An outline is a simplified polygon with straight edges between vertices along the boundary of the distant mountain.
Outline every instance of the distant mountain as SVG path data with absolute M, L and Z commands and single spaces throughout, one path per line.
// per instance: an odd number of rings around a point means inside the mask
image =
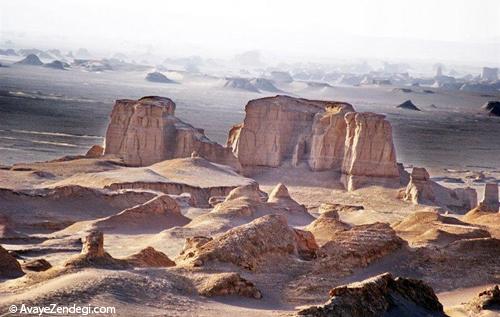
M 148 73 L 145 79 L 152 82 L 165 83 L 176 83 L 163 74 L 159 72 L 151 72 L 153 73 Z
M 29 54 L 22 60 L 15 63 L 18 64 L 27 65 L 38 66 L 43 65 L 43 63 L 39 58 L 39 57 L 34 54 Z
M 409 110 L 418 111 L 422 111 L 410 100 L 406 100 L 406 101 L 396 107 L 399 108 Z

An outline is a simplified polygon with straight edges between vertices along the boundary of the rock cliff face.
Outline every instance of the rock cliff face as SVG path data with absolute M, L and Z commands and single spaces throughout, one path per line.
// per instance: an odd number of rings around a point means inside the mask
M 204 134 L 203 130 L 197 129 L 175 117 L 175 103 L 168 98 L 152 96 L 142 98 L 138 100 L 116 100 L 111 116 L 111 121 L 108 127 L 106 135 L 105 154 L 113 154 L 122 158 L 126 164 L 133 166 L 144 166 L 168 159 L 190 157 L 193 152 L 197 152 L 201 156 L 211 161 L 239 168 L 238 161 L 231 152 L 232 151 L 208 139 Z
M 278 167 L 289 162 L 294 166 L 305 164 L 313 171 L 336 170 L 346 175 L 342 179 L 350 190 L 361 186 L 365 178 L 399 178 L 399 173 L 392 138 L 391 126 L 382 115 L 355 112 L 351 105 L 343 102 L 308 100 L 278 95 L 279 96 L 252 100 L 245 106 L 246 115 L 243 123 L 235 126 L 230 131 L 227 145 L 233 149 L 243 167 L 263 166 Z
M 484 207 L 485 209 L 490 211 L 493 212 L 498 212 L 499 210 L 499 195 L 498 184 L 496 183 L 487 183 L 486 185 L 485 183 L 484 197 L 483 201 L 481 203 Z

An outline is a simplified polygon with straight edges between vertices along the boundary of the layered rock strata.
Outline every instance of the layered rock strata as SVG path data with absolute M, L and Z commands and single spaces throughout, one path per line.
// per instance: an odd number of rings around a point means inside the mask
M 246 114 L 243 124 L 235 125 L 230 131 L 227 144 L 233 149 L 243 167 L 253 167 L 257 166 L 278 167 L 287 163 L 297 166 L 305 163 L 312 171 L 335 170 L 345 175 L 342 179 L 349 189 L 355 189 L 374 178 L 399 178 L 399 172 L 392 137 L 392 128 L 383 115 L 355 112 L 350 104 L 342 102 L 310 100 L 278 95 L 280 96 L 251 100 L 245 107 Z
M 111 114 L 111 121 L 106 132 L 105 153 L 120 156 L 126 164 L 133 166 L 144 166 L 168 159 L 188 157 L 195 151 L 201 156 L 211 161 L 239 168 L 239 163 L 230 150 L 206 138 L 204 131 L 183 122 L 174 115 L 176 106 L 172 100 L 162 97 L 151 96 L 133 100 L 117 100 Z

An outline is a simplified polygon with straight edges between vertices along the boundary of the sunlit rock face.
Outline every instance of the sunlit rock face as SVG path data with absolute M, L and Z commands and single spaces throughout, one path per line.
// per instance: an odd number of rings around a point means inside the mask
M 112 111 L 110 123 L 107 130 L 106 137 L 105 154 L 113 154 L 122 158 L 126 164 L 133 166 L 145 166 L 168 159 L 190 157 L 193 152 L 211 161 L 232 166 L 238 169 L 239 163 L 230 150 L 207 138 L 202 130 L 183 122 L 174 116 L 176 106 L 174 102 L 168 98 L 153 96 L 151 97 L 144 97 L 138 100 L 117 100 Z
M 356 112 L 350 104 L 342 102 L 310 100 L 279 95 L 277 96 L 251 100 L 245 107 L 246 114 L 243 124 L 235 125 L 230 131 L 228 141 L 243 167 L 261 166 L 278 167 L 288 163 L 294 166 L 307 165 L 312 171 L 335 170 L 344 174 L 343 181 L 350 190 L 360 187 L 367 178 L 398 178 L 399 174 L 392 137 L 392 128 L 383 115 Z

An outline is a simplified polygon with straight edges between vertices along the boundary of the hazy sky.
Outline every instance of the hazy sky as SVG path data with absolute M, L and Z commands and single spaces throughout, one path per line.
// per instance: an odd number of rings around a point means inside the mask
M 149 51 L 156 53 L 176 55 L 209 54 L 230 54 L 250 49 L 259 49 L 276 56 L 335 57 L 415 58 L 500 63 L 500 0 L 347 0 L 343 1 L 295 0 L 210 0 L 181 0 L 177 1 L 129 0 L 0 0 L 0 35 L 3 40 L 14 36 L 16 43 L 72 48 L 85 47 L 97 50 L 114 51 Z

